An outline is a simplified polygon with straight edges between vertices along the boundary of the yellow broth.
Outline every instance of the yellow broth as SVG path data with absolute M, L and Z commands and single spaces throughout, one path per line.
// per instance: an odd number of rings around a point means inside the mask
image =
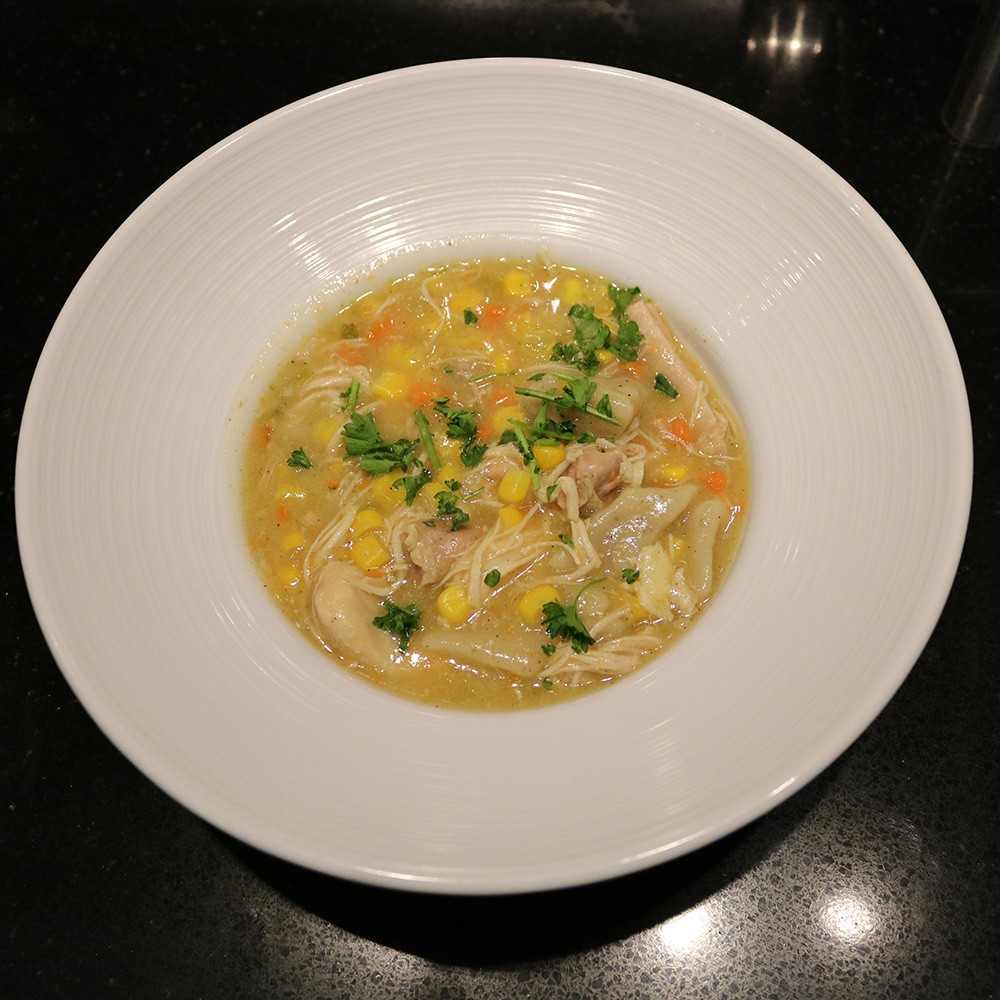
M 552 704 L 599 688 L 647 663 L 688 628 L 715 594 L 736 552 L 746 516 L 750 479 L 746 444 L 737 419 L 708 376 L 663 318 L 652 333 L 646 301 L 635 289 L 613 303 L 610 292 L 624 289 L 593 273 L 537 259 L 499 258 L 452 263 L 423 270 L 367 292 L 321 322 L 304 338 L 262 395 L 246 449 L 242 494 L 248 545 L 265 587 L 294 623 L 354 674 L 390 692 L 439 706 L 492 711 Z M 630 318 L 643 310 L 645 335 Z

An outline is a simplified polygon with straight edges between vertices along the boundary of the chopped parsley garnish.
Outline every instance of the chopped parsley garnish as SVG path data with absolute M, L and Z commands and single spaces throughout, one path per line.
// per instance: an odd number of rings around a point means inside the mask
M 287 465 L 294 468 L 310 469 L 313 466 L 305 451 L 301 448 L 297 448 L 291 454 L 287 461 Z
M 398 606 L 387 598 L 381 602 L 386 614 L 374 617 L 372 624 L 378 629 L 388 632 L 397 638 L 400 652 L 406 652 L 412 635 L 419 629 L 422 612 L 415 604 L 410 604 L 404 607 Z
M 495 587 L 499 584 L 501 577 L 500 570 L 494 569 L 489 571 L 484 578 L 484 583 L 490 587 Z
M 610 284 L 608 290 L 618 331 L 614 334 L 608 324 L 594 315 L 594 307 L 578 303 L 571 306 L 567 314 L 574 326 L 573 339 L 568 344 L 557 343 L 550 359 L 574 365 L 587 375 L 594 374 L 600 363 L 596 352 L 600 350 L 610 351 L 620 360 L 626 362 L 636 360 L 643 338 L 636 323 L 625 315 L 625 310 L 641 294 L 638 287 L 623 288 Z
M 678 390 L 675 388 L 665 376 L 657 371 L 654 381 L 654 389 L 666 395 L 671 398 L 677 398 L 679 394 Z
M 347 323 L 342 326 L 341 334 L 341 338 L 346 340 L 349 339 L 357 339 L 359 335 L 356 325 L 353 323 Z
M 346 391 L 339 393 L 339 397 L 345 401 L 342 406 L 342 410 L 349 413 L 353 412 L 357 407 L 360 389 L 360 383 L 358 379 L 354 378 Z
M 570 547 L 574 547 L 574 543 L 572 538 L 569 534 L 561 533 L 558 535 L 560 542 Z
M 539 381 L 545 377 L 547 373 L 543 372 L 540 372 L 528 377 L 527 381 L 532 382 Z
M 458 481 L 453 479 L 449 479 L 444 481 L 446 486 L 453 492 L 457 492 L 461 487 L 461 483 Z
M 634 583 L 638 579 L 640 574 L 638 569 L 625 567 L 622 571 L 622 578 L 626 583 L 630 584 Z
M 418 410 L 413 414 L 418 428 L 418 433 L 432 467 L 435 469 L 441 469 L 441 462 L 432 437 L 428 421 L 422 410 Z
M 550 656 L 555 653 L 557 647 L 553 644 L 543 644 L 541 647 L 542 652 L 547 656 Z M 545 686 L 545 682 L 543 679 L 543 686 Z M 549 681 L 550 686 L 552 681 Z M 548 681 L 548 678 L 544 679 Z
M 402 486 L 405 491 L 405 501 L 407 506 L 411 506 L 420 490 L 431 478 L 431 474 L 426 468 L 422 468 L 418 473 L 412 476 L 401 477 L 391 484 L 392 488 L 398 488 Z
M 589 378 L 568 378 L 564 376 L 557 376 L 566 382 L 560 395 L 525 386 L 515 386 L 515 394 L 538 399 L 544 402 L 554 404 L 558 410 L 576 410 L 598 418 L 620 427 L 619 421 L 612 414 L 609 395 L 605 394 L 596 406 L 591 406 L 589 402 L 598 385 Z
M 448 397 L 435 399 L 434 410 L 445 423 L 445 431 L 449 438 L 463 440 L 460 456 L 463 465 L 468 468 L 475 467 L 482 459 L 487 449 L 486 444 L 477 444 L 478 430 L 475 411 L 450 406 Z
M 441 518 L 452 518 L 451 530 L 455 531 L 469 521 L 469 515 L 458 506 L 454 493 L 447 490 L 442 490 L 434 495 L 437 502 L 437 513 Z
M 603 582 L 603 577 L 588 582 L 578 591 L 571 604 L 565 605 L 558 602 L 546 602 L 543 606 L 543 616 L 542 623 L 551 637 L 569 639 L 573 650 L 578 653 L 584 653 L 597 641 L 589 632 L 579 617 L 577 610 L 577 604 L 582 594 L 593 585 Z
M 351 414 L 350 420 L 342 429 L 346 452 L 350 456 L 358 457 L 361 468 L 373 474 L 383 474 L 397 468 L 405 473 L 413 462 L 417 441 L 402 439 L 393 442 L 388 442 L 384 440 L 376 425 L 374 415 L 370 412 L 363 415 L 356 412 Z
M 551 678 L 545 677 L 541 682 L 541 686 L 547 691 L 552 691 L 554 687 L 554 684 Z
M 478 322 L 478 317 L 472 309 L 465 309 L 463 314 L 465 325 L 473 324 Z
M 558 488 L 558 483 L 553 483 L 546 488 L 546 500 L 549 501 L 551 500 L 554 493 Z

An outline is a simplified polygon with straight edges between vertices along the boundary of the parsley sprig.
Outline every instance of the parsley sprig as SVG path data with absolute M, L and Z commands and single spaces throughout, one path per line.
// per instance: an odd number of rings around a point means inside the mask
M 385 613 L 372 619 L 372 623 L 376 628 L 388 632 L 397 638 L 400 652 L 406 652 L 412 635 L 420 628 L 422 610 L 414 603 L 404 606 L 397 605 L 387 598 L 382 603 Z
M 546 602 L 543 606 L 543 616 L 542 623 L 550 637 L 557 639 L 568 639 L 574 651 L 578 653 L 585 653 L 596 641 L 579 617 L 577 610 L 578 601 L 584 592 L 591 587 L 603 582 L 603 578 L 598 578 L 587 583 L 579 590 L 571 603 L 567 605 L 556 602 Z
M 463 441 L 460 456 L 463 465 L 470 468 L 479 464 L 487 449 L 487 445 L 477 443 L 478 429 L 476 411 L 467 410 L 449 405 L 450 397 L 444 397 L 434 400 L 434 411 L 445 423 L 445 431 L 448 437 Z
M 567 314 L 574 326 L 574 333 L 570 343 L 557 343 L 553 349 L 551 360 L 571 364 L 577 367 L 586 375 L 594 374 L 599 366 L 597 350 L 609 350 L 620 360 L 626 362 L 636 360 L 643 338 L 636 323 L 626 316 L 625 310 L 641 294 L 638 287 L 624 288 L 609 283 L 608 293 L 617 327 L 616 333 L 602 320 L 595 316 L 595 307 L 577 303 L 571 306 Z
M 440 490 L 434 495 L 437 502 L 437 515 L 442 518 L 452 518 L 451 530 L 455 531 L 470 520 L 469 514 L 460 508 L 454 492 L 450 490 Z
M 394 442 L 387 442 L 382 436 L 376 424 L 374 414 L 369 412 L 364 415 L 354 412 L 341 431 L 344 440 L 346 453 L 350 456 L 358 457 L 361 468 L 373 474 L 384 474 L 398 467 L 405 474 L 414 461 L 417 441 L 400 438 Z

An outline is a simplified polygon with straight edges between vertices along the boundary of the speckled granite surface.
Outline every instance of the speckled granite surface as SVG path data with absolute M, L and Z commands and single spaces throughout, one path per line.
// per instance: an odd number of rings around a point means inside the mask
M 1000 990 L 1000 853 L 997 846 L 1000 744 L 997 617 L 996 397 L 1000 380 L 1000 151 L 961 146 L 942 125 L 941 112 L 980 14 L 977 3 L 691 0 L 661 4 L 636 0 L 320 2 L 313 0 L 57 4 L 11 0 L 0 12 L 0 194 L 6 250 L 0 297 L 6 375 L 2 384 L 2 565 L 0 707 L 0 990 L 10 997 L 263 998 L 641 998 L 645 997 L 990 998 Z M 13 459 L 20 413 L 35 361 L 61 304 L 95 253 L 135 206 L 193 156 L 242 125 L 294 99 L 370 72 L 446 58 L 516 54 L 573 58 L 633 68 L 701 89 L 775 125 L 824 159 L 875 206 L 914 257 L 943 308 L 966 372 L 976 436 L 977 478 L 969 541 L 943 618 L 906 684 L 856 744 L 801 793 L 753 825 L 691 856 L 617 882 L 531 897 L 454 899 L 405 895 L 319 877 L 260 854 L 214 831 L 149 784 L 104 738 L 66 687 L 35 622 L 21 576 L 13 527 Z

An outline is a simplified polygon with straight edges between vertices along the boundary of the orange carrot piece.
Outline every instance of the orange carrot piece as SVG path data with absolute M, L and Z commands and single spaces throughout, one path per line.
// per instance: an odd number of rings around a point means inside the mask
M 363 345 L 343 341 L 338 345 L 337 350 L 340 360 L 346 364 L 354 366 L 364 364 L 366 360 L 367 355 Z
M 495 406 L 507 405 L 516 401 L 516 396 L 512 387 L 500 384 L 495 384 L 487 395 L 489 402 Z
M 266 446 L 270 440 L 272 432 L 272 426 L 264 422 L 259 422 L 256 428 L 256 432 L 255 436 L 256 444 L 260 447 Z
M 644 362 L 638 361 L 632 361 L 634 362 L 623 363 L 622 368 L 634 377 L 642 377 L 646 370 L 646 366 Z
M 276 507 L 276 518 L 279 523 L 285 523 L 291 519 L 291 511 L 288 505 L 282 502 L 279 502 Z
M 489 328 L 497 326 L 506 317 L 507 311 L 507 307 L 498 303 L 492 303 L 485 306 L 482 310 L 480 316 L 480 325 Z
M 703 478 L 706 487 L 714 492 L 720 493 L 725 490 L 728 484 L 727 478 L 724 472 L 720 470 L 712 470 L 706 474 Z
M 395 323 L 392 317 L 383 315 L 376 319 L 369 328 L 367 332 L 367 338 L 370 343 L 376 344 L 380 343 L 392 335 L 395 327 Z
M 412 404 L 419 408 L 430 406 L 435 399 L 441 398 L 446 395 L 438 384 L 430 381 L 415 381 L 409 388 L 409 399 Z
M 669 423 L 669 432 L 675 437 L 684 442 L 689 443 L 692 439 L 692 433 L 691 428 L 687 421 L 682 418 L 676 418 Z

